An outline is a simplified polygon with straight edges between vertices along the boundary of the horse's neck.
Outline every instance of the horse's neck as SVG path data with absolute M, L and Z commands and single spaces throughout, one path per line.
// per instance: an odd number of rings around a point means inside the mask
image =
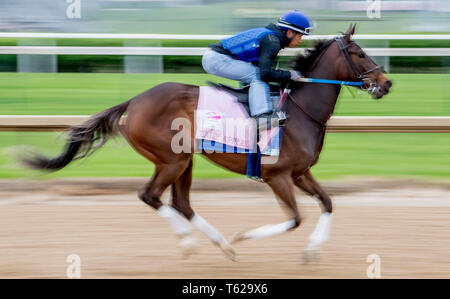
M 319 122 L 323 124 L 327 122 L 334 110 L 340 90 L 340 86 L 331 84 L 303 83 L 301 87 L 292 91 L 291 95 L 296 104 L 290 102 L 287 113 L 290 117 L 287 127 L 296 143 L 301 147 L 303 151 L 311 153 L 319 154 L 322 147 L 324 135 L 324 127 Z M 330 64 L 326 64 L 326 60 L 322 60 L 320 64 L 311 72 L 306 74 L 307 77 L 325 79 L 336 80 L 334 70 L 330 68 Z
M 299 104 L 303 110 L 316 120 L 317 122 L 326 123 L 333 113 L 341 87 L 340 85 L 330 84 L 303 83 L 303 86 L 293 92 L 292 96 L 295 102 Z M 326 58 L 312 71 L 307 73 L 307 77 L 323 79 L 336 80 L 334 66 L 335 65 L 326 63 Z

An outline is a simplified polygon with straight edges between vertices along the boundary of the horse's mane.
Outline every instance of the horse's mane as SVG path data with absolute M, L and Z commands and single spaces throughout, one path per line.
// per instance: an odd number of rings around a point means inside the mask
M 332 39 L 328 40 L 320 40 L 314 43 L 312 49 L 308 49 L 305 54 L 301 54 L 297 56 L 294 60 L 294 69 L 299 71 L 303 74 L 305 74 L 311 67 L 315 62 L 317 58 L 321 55 L 324 50 L 328 48 L 328 47 L 334 40 L 335 39 Z

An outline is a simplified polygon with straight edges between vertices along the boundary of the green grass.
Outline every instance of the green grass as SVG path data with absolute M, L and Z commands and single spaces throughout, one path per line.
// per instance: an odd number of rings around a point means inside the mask
M 84 74 L 62 73 L 53 74 L 15 73 L 0 73 L 0 114 L 55 115 L 61 114 L 68 115 L 90 115 L 122 102 L 160 83 L 172 81 L 200 85 L 205 85 L 205 80 L 211 80 L 228 83 L 236 86 L 236 82 L 205 74 Z M 450 74 L 393 74 L 389 75 L 394 83 L 391 93 L 379 101 L 372 100 L 367 94 L 358 95 L 357 90 L 353 88 L 354 98 L 346 86 L 343 90 L 334 115 L 404 115 L 409 116 L 450 115 Z
M 46 174 L 41 178 L 80 177 L 110 177 L 133 176 L 140 176 L 151 177 L 154 168 L 152 164 L 132 149 L 125 140 L 121 138 L 117 138 L 108 142 L 105 146 L 86 158 L 82 160 L 75 161 L 66 168 L 58 172 L 51 174 Z M 0 154 L 0 173 L 0 178 L 15 178 L 27 176 L 39 178 L 42 173 L 23 169 L 17 166 L 14 159 L 16 153 L 31 148 L 48 156 L 53 156 L 59 153 L 64 145 L 64 135 L 60 133 L 13 132 L 0 132 Z M 196 178 L 217 178 L 238 177 L 238 175 L 212 165 L 205 158 L 198 156 L 195 165 Z M 21 145 L 26 145 L 26 149 L 22 148 Z
M 164 82 L 171 81 L 193 84 L 205 85 L 205 80 L 213 76 L 194 74 L 181 75 L 177 74 L 151 74 L 147 75 L 133 74 L 84 74 L 62 73 L 51 74 L 39 73 L 0 73 L 0 114 L 55 115 L 87 115 L 92 114 L 125 101 L 152 87 Z M 232 81 L 223 79 L 218 81 L 237 85 Z
M 89 115 L 122 102 L 160 83 L 172 81 L 201 85 L 208 79 L 235 84 L 235 82 L 204 74 L 42 74 L 19 73 L 0 73 L 0 114 Z M 319 179 L 334 179 L 351 176 L 410 177 L 437 180 L 450 178 L 450 139 L 448 134 L 421 134 L 337 133 L 327 134 L 325 147 L 318 164 L 312 169 Z M 395 82 L 391 94 L 378 101 L 372 100 L 366 95 L 356 95 L 354 99 L 345 87 L 334 115 L 387 115 L 450 116 L 449 84 L 450 74 L 393 74 L 388 76 Z M 123 141 L 117 142 L 110 142 L 96 153 L 84 160 L 75 162 L 65 169 L 53 174 L 42 176 L 43 178 L 80 177 L 151 176 L 154 167 Z M 34 133 L 0 132 L 0 151 L 15 145 L 32 145 L 40 151 L 53 155 L 58 153 L 63 145 L 63 140 L 57 138 L 58 133 Z M 239 176 L 213 165 L 200 155 L 196 157 L 194 174 L 195 178 L 226 178 Z M 41 178 L 35 174 L 19 169 L 10 168 L 11 161 L 7 155 L 0 154 L 0 178 L 17 178 L 31 175 L 37 178 Z
M 331 133 L 326 136 L 324 149 L 317 165 L 312 169 L 317 178 L 326 180 L 343 178 L 349 176 L 359 176 L 405 178 L 425 178 L 435 180 L 447 180 L 450 176 L 450 139 L 448 134 L 431 133 L 427 134 L 419 133 Z M 18 168 L 11 168 L 11 160 L 8 155 L 0 155 L 0 178 L 15 178 L 29 176 L 36 178 L 93 177 L 151 176 L 154 166 L 138 154 L 121 138 L 111 142 L 84 160 L 76 161 L 61 171 L 39 177 L 37 173 L 28 171 Z M 27 144 L 48 155 L 56 155 L 63 146 L 63 139 L 58 137 L 59 133 L 25 133 L 4 132 L 0 134 L 0 151 L 15 145 Z M 214 165 L 198 154 L 195 159 L 194 178 L 227 178 L 239 176 Z

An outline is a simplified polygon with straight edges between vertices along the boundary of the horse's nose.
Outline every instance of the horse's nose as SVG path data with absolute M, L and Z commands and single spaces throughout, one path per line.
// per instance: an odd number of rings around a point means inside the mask
M 390 91 L 389 90 L 392 86 L 392 82 L 389 80 L 385 81 L 385 82 L 382 87 L 383 87 L 384 94 L 386 94 Z

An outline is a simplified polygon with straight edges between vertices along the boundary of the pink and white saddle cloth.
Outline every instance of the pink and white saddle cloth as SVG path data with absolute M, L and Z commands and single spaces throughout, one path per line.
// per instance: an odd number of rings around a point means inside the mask
M 256 123 L 255 119 L 250 117 L 242 104 L 238 102 L 235 96 L 218 88 L 206 86 L 200 86 L 198 105 L 196 112 L 196 119 L 195 138 L 198 142 L 199 149 L 224 153 L 257 153 L 258 149 L 262 155 L 278 156 L 280 151 L 281 143 L 281 130 L 279 126 L 260 133 L 260 139 L 257 143 Z

